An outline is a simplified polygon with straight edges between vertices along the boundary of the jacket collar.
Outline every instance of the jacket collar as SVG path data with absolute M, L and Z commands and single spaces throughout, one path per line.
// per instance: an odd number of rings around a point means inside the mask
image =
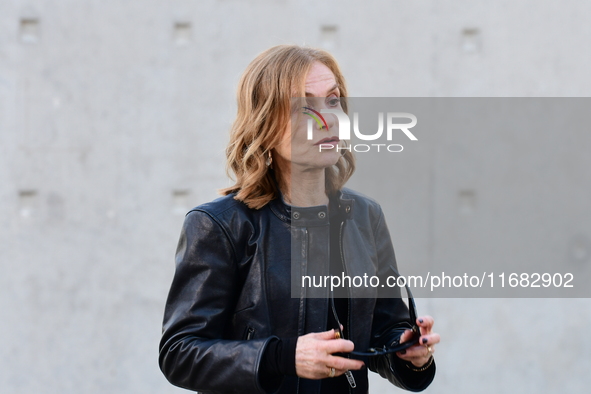
M 323 205 L 308 207 L 298 207 L 289 205 L 283 200 L 283 196 L 279 191 L 279 196 L 269 203 L 270 208 L 275 215 L 284 222 L 298 226 L 316 226 L 327 225 L 329 222 L 329 217 L 328 206 Z M 345 198 L 342 192 L 338 191 L 336 195 L 331 201 L 335 201 L 340 215 L 348 220 L 352 216 L 353 210 L 354 200 Z

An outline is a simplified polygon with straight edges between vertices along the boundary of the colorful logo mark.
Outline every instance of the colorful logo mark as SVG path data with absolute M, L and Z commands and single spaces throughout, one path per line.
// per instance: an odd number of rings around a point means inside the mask
M 328 127 L 327 123 L 322 115 L 317 111 L 308 107 L 303 107 L 304 111 L 303 113 L 313 118 L 317 123 L 320 129 L 324 128 L 325 126 L 327 131 L 328 131 Z M 309 111 L 313 113 L 305 112 Z

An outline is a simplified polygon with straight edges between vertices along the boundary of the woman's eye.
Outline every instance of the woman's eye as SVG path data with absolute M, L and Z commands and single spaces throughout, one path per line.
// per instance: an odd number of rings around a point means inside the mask
M 336 107 L 340 105 L 340 99 L 336 97 L 335 97 L 328 99 L 328 105 L 332 107 Z

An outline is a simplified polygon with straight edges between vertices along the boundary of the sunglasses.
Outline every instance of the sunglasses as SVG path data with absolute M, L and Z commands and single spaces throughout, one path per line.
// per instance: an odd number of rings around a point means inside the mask
M 388 345 L 385 345 L 381 348 L 370 348 L 364 351 L 353 351 L 347 354 L 355 356 L 369 357 L 378 356 L 394 353 L 407 349 L 419 343 L 419 340 L 421 335 L 419 327 L 416 324 L 417 317 L 416 306 L 409 287 L 405 285 L 406 290 L 408 297 L 408 304 L 410 320 L 412 325 L 411 329 L 412 333 L 411 337 L 404 342 L 400 343 L 400 337 Z M 331 295 L 331 306 L 335 322 L 337 327 L 335 328 L 336 332 L 335 337 L 346 339 L 343 335 L 342 326 L 338 317 L 334 300 L 334 295 Z

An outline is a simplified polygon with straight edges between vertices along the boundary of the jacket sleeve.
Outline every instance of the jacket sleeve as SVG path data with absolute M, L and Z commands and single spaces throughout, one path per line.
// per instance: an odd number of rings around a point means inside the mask
M 236 257 L 232 242 L 220 224 L 206 212 L 197 210 L 189 213 L 185 219 L 176 254 L 176 270 L 165 307 L 162 338 L 160 342 L 159 365 L 166 378 L 173 384 L 190 390 L 231 393 L 237 392 L 266 393 L 259 381 L 259 368 L 262 356 L 268 343 L 272 338 L 250 340 L 236 339 L 224 339 L 224 329 L 231 320 L 240 288 Z
M 385 345 L 389 345 L 407 329 L 412 327 L 407 306 L 402 300 L 400 290 L 396 288 L 396 293 L 392 293 L 392 289 L 387 289 L 387 295 L 382 293 L 376 301 L 372 331 L 372 347 L 381 347 Z M 370 357 L 368 363 L 368 368 L 399 387 L 411 391 L 422 391 L 429 386 L 434 377 L 436 368 L 434 362 L 425 371 L 419 372 L 414 371 L 407 367 L 407 362 L 401 359 L 395 354 L 389 354 L 384 356 Z M 381 208 L 374 232 L 374 236 L 378 257 L 378 273 L 380 280 L 385 282 L 387 276 L 394 275 L 398 272 L 393 248 L 390 235 Z

